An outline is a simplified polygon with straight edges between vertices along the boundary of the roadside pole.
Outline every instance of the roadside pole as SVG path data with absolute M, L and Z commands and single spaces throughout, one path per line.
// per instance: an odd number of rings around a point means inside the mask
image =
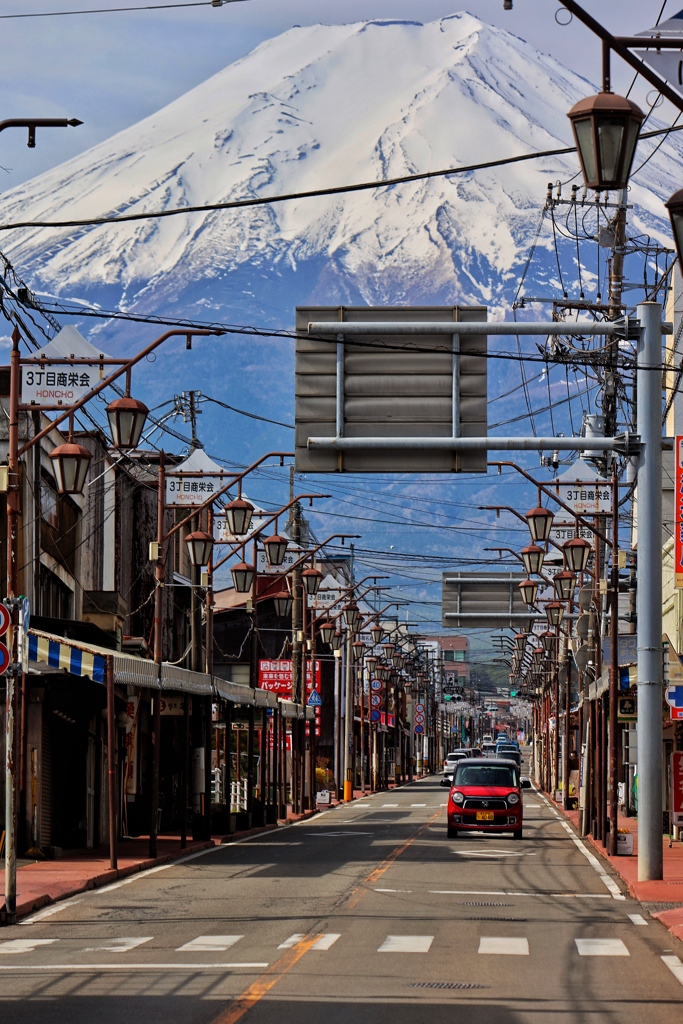
M 637 430 L 641 439 L 641 449 L 638 458 L 638 559 L 639 571 L 637 593 L 638 689 L 638 881 L 663 879 L 662 821 L 662 564 L 661 545 L 662 522 L 661 389 L 661 303 L 647 302 L 637 306 L 640 333 L 637 348 Z

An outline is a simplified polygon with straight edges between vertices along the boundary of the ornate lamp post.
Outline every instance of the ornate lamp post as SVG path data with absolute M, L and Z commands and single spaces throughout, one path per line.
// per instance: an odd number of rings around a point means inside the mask
M 571 122 L 585 184 L 589 188 L 596 190 L 620 190 L 627 186 L 644 113 L 634 102 L 611 92 L 603 92 L 578 102 L 567 114 Z

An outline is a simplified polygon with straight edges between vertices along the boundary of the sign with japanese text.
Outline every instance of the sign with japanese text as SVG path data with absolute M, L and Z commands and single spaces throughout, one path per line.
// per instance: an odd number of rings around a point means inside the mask
M 261 659 L 259 663 L 259 687 L 291 699 L 292 693 L 292 659 L 265 660 Z M 310 660 L 306 661 L 306 689 L 308 694 L 313 689 L 313 685 Z M 321 660 L 315 660 L 315 689 L 320 691 L 321 675 Z
M 172 470 L 167 470 L 165 501 L 168 506 L 194 506 L 201 505 L 223 488 L 227 475 L 219 465 L 211 460 L 201 448 L 195 448 L 189 457 Z
M 612 501 L 611 484 L 609 480 L 598 477 L 588 464 L 580 459 L 555 481 L 555 489 L 558 497 L 576 513 L 583 515 L 592 515 L 609 513 L 612 509 Z
M 265 552 L 261 546 L 257 550 L 257 572 L 260 574 L 279 574 L 287 572 L 301 556 L 301 548 L 290 543 L 285 554 L 285 558 L 281 565 L 277 566 L 271 566 L 268 562 Z
M 674 751 L 671 755 L 671 809 L 674 814 L 683 814 L 683 751 Z
M 683 436 L 675 436 L 675 473 L 674 514 L 675 524 L 674 531 L 674 587 L 679 588 L 683 587 Z
M 593 532 L 587 527 L 581 527 L 577 528 L 575 524 L 554 522 L 550 532 L 550 539 L 558 544 L 562 544 L 577 537 L 593 543 Z
M 43 406 L 71 405 L 87 395 L 113 369 L 104 367 L 100 360 L 110 357 L 93 347 L 74 327 L 65 327 L 45 346 L 33 355 L 30 362 L 22 362 L 21 404 Z M 59 360 L 67 359 L 79 360 L 92 359 L 92 363 L 79 362 L 70 364 Z

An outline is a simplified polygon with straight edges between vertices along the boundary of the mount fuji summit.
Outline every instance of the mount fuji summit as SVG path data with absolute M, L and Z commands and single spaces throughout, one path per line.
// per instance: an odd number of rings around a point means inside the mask
M 386 21 L 294 28 L 268 41 L 156 113 L 84 153 L 0 196 L 0 223 L 91 218 L 158 211 L 370 181 L 553 149 L 572 144 L 567 109 L 595 88 L 525 42 L 464 12 L 432 23 Z M 154 314 L 274 328 L 291 327 L 296 304 L 486 304 L 492 319 L 506 318 L 536 230 L 548 180 L 571 179 L 579 169 L 575 153 L 357 193 L 280 202 L 256 208 L 185 213 L 170 218 L 75 228 L 25 228 L 2 232 L 0 243 L 20 275 L 37 294 L 143 315 Z M 272 407 L 279 417 L 292 417 L 293 389 L 281 386 L 294 369 L 291 344 L 240 340 L 232 345 L 230 377 L 239 376 L 242 395 L 272 384 Z M 638 229 L 667 240 L 661 200 L 675 190 L 681 143 L 675 138 L 654 155 L 631 188 L 632 221 Z M 111 349 L 130 344 L 131 324 L 91 321 L 77 323 Z M 534 287 L 558 287 L 550 237 L 540 238 L 532 275 Z

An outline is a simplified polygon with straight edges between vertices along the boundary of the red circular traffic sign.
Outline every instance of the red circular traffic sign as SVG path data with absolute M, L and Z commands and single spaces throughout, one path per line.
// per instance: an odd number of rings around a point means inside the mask
M 10 655 L 7 646 L 0 640 L 0 673 L 4 673 L 8 667 L 10 663 Z
M 423 714 L 419 713 L 415 715 L 415 723 L 419 725 L 421 725 L 424 723 L 425 719 Z
M 0 636 L 5 634 L 11 622 L 10 612 L 5 605 L 0 603 Z
M 423 712 L 424 710 L 424 705 L 421 703 L 417 703 L 416 706 L 415 710 L 418 712 Z

